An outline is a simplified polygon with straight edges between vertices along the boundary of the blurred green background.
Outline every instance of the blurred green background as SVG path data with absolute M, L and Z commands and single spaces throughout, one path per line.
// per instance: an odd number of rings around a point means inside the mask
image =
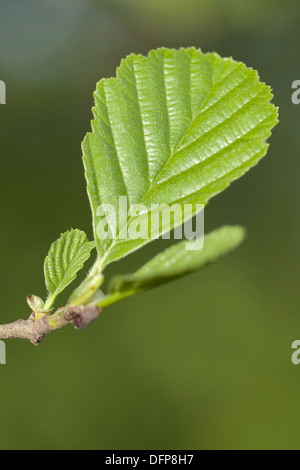
M 299 278 L 300 274 L 300 194 L 300 108 L 291 104 L 291 83 L 299 78 L 300 44 L 300 0 L 151 0 L 0 0 L 0 78 L 7 83 L 7 105 L 0 108 L 1 164 L 0 183 L 1 323 L 28 316 L 27 294 L 45 295 L 42 264 L 51 242 L 67 229 L 78 226 L 92 236 L 91 219 L 81 161 L 80 143 L 90 125 L 93 90 L 98 79 L 113 74 L 122 57 L 131 52 L 144 53 L 159 46 L 176 47 L 191 45 L 240 60 L 259 70 L 262 79 L 273 87 L 281 121 L 273 134 L 269 154 L 258 166 L 210 203 L 206 210 L 206 231 L 230 223 L 244 225 L 248 230 L 248 240 L 236 252 L 203 271 L 175 283 L 125 301 L 106 310 L 92 327 L 80 333 L 68 328 L 52 334 L 37 348 L 24 341 L 7 341 L 7 365 L 0 368 L 0 449 L 300 449 L 300 368 L 291 364 L 291 343 L 300 338 Z M 109 269 L 108 274 L 132 271 L 165 246 L 166 241 L 158 241 Z

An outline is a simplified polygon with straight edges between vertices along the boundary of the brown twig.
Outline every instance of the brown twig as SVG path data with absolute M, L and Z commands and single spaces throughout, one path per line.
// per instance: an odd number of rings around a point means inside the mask
M 52 315 L 46 315 L 37 321 L 34 321 L 34 314 L 30 316 L 28 320 L 19 320 L 13 323 L 4 325 L 0 325 L 0 339 L 9 339 L 13 338 L 26 339 L 30 340 L 33 344 L 37 345 L 43 341 L 46 335 L 67 325 L 72 324 L 79 330 L 84 329 L 97 319 L 101 312 L 99 307 L 92 305 L 86 306 L 70 306 L 61 308 Z

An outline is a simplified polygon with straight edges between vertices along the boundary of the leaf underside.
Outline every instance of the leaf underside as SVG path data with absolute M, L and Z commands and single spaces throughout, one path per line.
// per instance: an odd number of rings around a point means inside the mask
M 218 259 L 222 256 L 235 249 L 245 239 L 245 231 L 242 227 L 236 226 L 225 226 L 205 236 L 204 247 L 200 250 L 192 251 L 186 250 L 186 244 L 191 244 L 191 241 L 183 241 L 169 248 L 156 256 L 135 273 L 131 275 L 124 275 L 116 276 L 110 281 L 110 294 L 120 294 L 125 297 L 129 295 L 156 287 L 181 277 L 199 270 Z
M 94 242 L 90 242 L 88 241 L 85 233 L 77 229 L 75 230 L 71 230 L 62 234 L 60 238 L 52 244 L 44 263 L 44 270 L 46 285 L 50 295 L 47 303 L 47 307 L 51 307 L 57 296 L 70 284 L 75 280 L 79 271 L 83 268 L 84 264 L 89 258 L 92 250 L 95 246 Z
M 224 190 L 234 180 L 240 177 L 266 154 L 268 146 L 266 142 L 272 128 L 277 122 L 277 110 L 270 102 L 272 96 L 270 88 L 260 81 L 257 72 L 230 58 L 222 58 L 215 53 L 205 54 L 194 48 L 175 50 L 162 49 L 151 51 L 147 57 L 132 55 L 122 61 L 115 78 L 101 80 L 97 86 L 93 111 L 92 132 L 87 135 L 83 143 L 83 155 L 89 196 L 92 207 L 96 245 L 102 267 L 132 252 L 151 240 L 122 240 L 131 220 L 122 221 L 117 218 L 117 236 L 113 239 L 99 240 L 96 235 L 97 224 L 102 219 L 97 216 L 97 208 L 102 204 L 113 204 L 118 214 L 119 196 L 127 196 L 130 208 L 135 204 L 143 204 L 149 212 L 152 204 L 206 204 L 210 198 Z

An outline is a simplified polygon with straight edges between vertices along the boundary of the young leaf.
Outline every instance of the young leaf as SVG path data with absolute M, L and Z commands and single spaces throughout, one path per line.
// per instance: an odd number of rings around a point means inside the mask
M 119 196 L 127 196 L 129 208 L 141 203 L 145 208 L 143 215 L 147 219 L 152 204 L 205 204 L 215 195 L 226 189 L 231 182 L 240 177 L 266 154 L 268 146 L 266 142 L 272 128 L 277 122 L 277 110 L 270 102 L 272 96 L 270 88 L 259 80 L 257 72 L 229 58 L 222 58 L 215 53 L 205 54 L 194 48 L 170 50 L 164 48 L 149 52 L 147 57 L 132 55 L 122 61 L 115 78 L 102 80 L 98 83 L 95 95 L 94 118 L 91 131 L 83 141 L 83 155 L 89 194 L 93 215 L 95 236 L 99 259 L 99 269 L 135 250 L 150 240 L 144 239 L 124 239 L 135 215 L 128 218 L 118 217 L 115 228 L 108 219 L 109 229 L 114 236 L 106 239 L 97 238 L 97 225 L 102 219 L 97 210 L 100 205 L 111 204 L 119 215 Z M 174 226 L 181 224 L 183 220 L 174 220 Z M 155 236 L 162 234 L 159 228 Z
M 225 226 L 216 230 L 205 237 L 204 245 L 201 250 L 188 250 L 186 246 L 195 242 L 191 241 L 183 241 L 169 248 L 156 256 L 135 273 L 131 275 L 116 276 L 111 280 L 110 289 L 110 295 L 99 303 L 101 306 L 105 306 L 116 301 L 134 294 L 166 283 L 200 269 L 236 248 L 245 239 L 245 231 L 242 227 L 236 226 Z
M 48 255 L 45 260 L 44 266 L 44 270 L 46 285 L 49 292 L 49 296 L 45 304 L 44 309 L 47 310 L 51 308 L 57 296 L 77 277 L 77 273 L 83 268 L 84 264 L 89 258 L 92 250 L 95 246 L 94 242 L 88 242 L 87 238 L 85 233 L 77 229 L 75 230 L 67 231 L 56 241 L 52 245 Z

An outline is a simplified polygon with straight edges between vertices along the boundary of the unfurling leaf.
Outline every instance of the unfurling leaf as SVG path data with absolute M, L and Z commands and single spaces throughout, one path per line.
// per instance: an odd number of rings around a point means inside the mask
M 215 195 L 226 189 L 231 182 L 240 177 L 260 160 L 266 154 L 268 146 L 266 141 L 277 121 L 277 110 L 270 102 L 272 96 L 270 88 L 259 80 L 257 72 L 230 58 L 222 58 L 215 53 L 205 54 L 194 48 L 170 50 L 164 48 L 149 52 L 147 57 L 132 55 L 122 61 L 115 78 L 102 80 L 98 83 L 95 95 L 94 119 L 92 123 L 92 132 L 87 135 L 83 143 L 83 152 L 89 196 L 92 208 L 99 269 L 137 249 L 151 240 L 147 239 L 134 239 L 127 236 L 128 228 L 136 216 L 119 217 L 119 196 L 127 196 L 129 209 L 138 204 L 145 206 L 143 217 L 148 218 L 152 204 L 181 204 L 205 204 Z M 115 226 L 111 226 L 111 219 L 107 220 L 112 236 L 102 240 L 97 237 L 97 227 L 103 214 L 98 211 L 99 206 L 109 204 L 114 207 L 117 217 Z M 160 236 L 163 230 L 159 227 L 155 236 Z M 172 228 L 183 221 L 174 220 Z
M 62 234 L 60 238 L 52 244 L 48 255 L 45 260 L 44 266 L 44 270 L 46 285 L 49 292 L 49 297 L 44 307 L 47 311 L 52 306 L 57 296 L 77 277 L 77 273 L 83 268 L 85 262 L 89 259 L 91 252 L 95 245 L 94 242 L 90 242 L 88 241 L 85 233 L 77 229 Z
M 242 227 L 236 226 L 225 226 L 216 230 L 205 237 L 203 249 L 199 250 L 188 250 L 188 245 L 195 242 L 189 241 L 183 241 L 169 248 L 156 256 L 135 273 L 131 275 L 123 275 L 114 277 L 111 282 L 110 287 L 110 294 L 111 298 L 118 297 L 127 297 L 136 293 L 142 291 L 161 285 L 183 276 L 194 272 L 217 260 L 219 258 L 236 248 L 245 239 L 245 231 Z M 109 298 L 100 303 L 99 304 L 104 306 Z

